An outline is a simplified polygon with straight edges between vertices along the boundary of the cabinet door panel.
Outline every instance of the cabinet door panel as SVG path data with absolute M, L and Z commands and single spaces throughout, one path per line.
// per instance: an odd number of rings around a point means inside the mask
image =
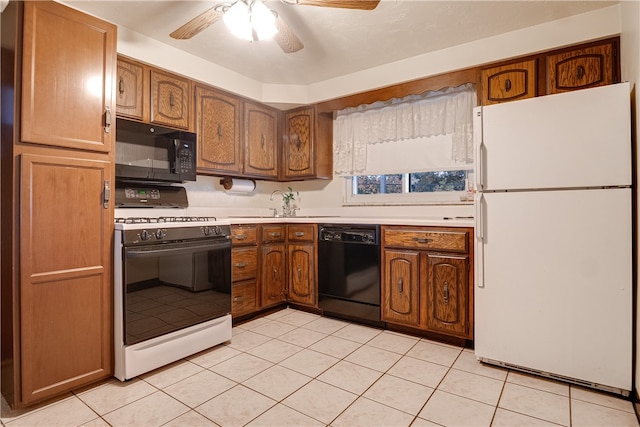
M 433 254 L 428 254 L 427 258 L 428 268 L 428 282 L 427 299 L 428 303 L 427 326 L 431 330 L 461 335 L 468 335 L 468 299 L 467 276 L 468 256 L 448 256 Z
M 143 115 L 144 93 L 143 89 L 144 75 L 144 70 L 142 65 L 137 64 L 119 59 L 117 62 L 117 76 L 116 99 L 116 111 L 118 115 L 143 120 Z
M 315 280 L 314 265 L 315 267 L 313 244 L 299 245 L 289 244 L 288 249 L 289 275 L 289 298 L 293 301 L 311 305 L 315 305 L 315 289 L 316 285 Z
M 383 304 L 382 312 L 383 320 L 402 323 L 414 326 L 419 326 L 420 321 L 419 310 L 420 301 L 419 276 L 419 253 L 411 251 L 404 251 L 384 250 L 384 259 Z
M 22 401 L 26 403 L 35 401 L 110 375 L 112 370 L 112 260 L 111 243 L 113 232 L 113 207 L 104 208 L 102 202 L 103 183 L 111 180 L 111 168 L 108 162 L 24 154 L 21 159 L 22 172 L 20 185 L 22 209 L 21 214 L 20 261 L 21 277 L 21 325 Z
M 285 245 L 266 245 L 261 247 L 261 262 L 262 267 L 261 271 L 262 295 L 262 306 L 267 306 L 281 302 L 286 299 L 286 278 L 285 263 L 286 259 L 285 254 Z
M 614 83 L 614 64 L 613 47 L 611 43 L 580 49 L 548 56 L 548 93 L 550 94 L 591 87 L 606 85 Z
M 153 123 L 188 129 L 190 125 L 190 105 L 192 101 L 192 96 L 190 90 L 191 85 L 187 79 L 152 69 L 150 73 L 151 85 L 151 106 L 150 121 Z
M 114 127 L 107 124 L 107 116 L 113 123 L 115 118 L 114 86 L 116 71 L 116 27 L 112 25 L 69 8 L 62 8 L 54 2 L 28 2 L 24 4 L 24 20 L 21 139 L 25 142 L 109 153 L 113 144 Z
M 537 80 L 536 69 L 536 59 L 528 61 L 490 68 L 481 71 L 481 79 L 483 87 L 482 98 L 482 105 L 488 105 L 508 101 L 530 98 L 536 96 L 536 84 Z
M 306 109 L 286 114 L 285 119 L 284 164 L 284 172 L 285 178 L 296 178 L 300 177 L 313 176 L 314 170 L 314 141 L 315 119 L 314 109 Z
M 196 105 L 198 145 L 198 171 L 221 171 L 238 173 L 242 172 L 240 128 L 240 100 L 212 90 L 198 87 L 196 91 Z
M 246 103 L 245 106 L 245 152 L 244 173 L 251 176 L 273 178 L 277 178 L 278 173 L 277 114 L 276 112 L 251 103 Z

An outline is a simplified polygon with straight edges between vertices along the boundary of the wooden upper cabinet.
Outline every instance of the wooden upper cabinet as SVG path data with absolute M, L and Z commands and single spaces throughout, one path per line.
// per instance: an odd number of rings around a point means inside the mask
M 547 56 L 548 92 L 550 94 L 616 83 L 617 70 L 615 48 L 613 41 L 602 44 L 568 51 Z
M 277 179 L 278 175 L 278 111 L 246 101 L 244 109 L 245 139 L 244 174 L 250 176 Z
M 530 98 L 536 96 L 536 84 L 537 80 L 536 65 L 536 59 L 530 60 L 481 70 L 482 94 L 482 105 L 487 105 L 516 100 Z
M 283 174 L 286 179 L 296 178 L 313 177 L 314 173 L 314 154 L 315 110 L 312 108 L 305 108 L 296 110 L 286 113 L 285 118 L 284 144 L 283 149 L 284 155 Z
M 116 55 L 117 27 L 113 25 L 70 8 L 62 7 L 54 2 L 24 2 L 23 58 L 21 136 L 22 142 L 110 153 L 114 140 Z
M 145 69 L 143 65 L 130 61 L 119 58 L 117 62 L 116 102 L 116 111 L 118 115 L 136 119 L 143 120 L 145 111 L 144 104 L 146 98 L 144 94 L 145 82 Z
M 156 69 L 151 69 L 150 73 L 151 95 L 151 104 L 150 119 L 151 123 L 170 126 L 180 128 L 189 129 L 191 124 L 190 119 L 190 106 L 192 101 L 191 88 L 191 80 Z
M 196 129 L 198 141 L 198 158 L 197 167 L 199 173 L 218 173 L 223 172 L 237 174 L 242 172 L 240 117 L 241 113 L 241 103 L 239 99 L 209 88 L 196 86 Z

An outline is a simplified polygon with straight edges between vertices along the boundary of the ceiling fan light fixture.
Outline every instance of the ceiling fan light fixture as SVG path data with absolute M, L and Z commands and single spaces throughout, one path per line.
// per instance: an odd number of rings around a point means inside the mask
M 240 0 L 233 4 L 224 14 L 223 21 L 231 33 L 239 38 L 251 41 L 253 40 L 251 22 L 251 12 L 249 6 L 244 1 Z
M 272 11 L 267 8 L 261 0 L 238 0 L 224 13 L 223 20 L 231 33 L 240 38 L 251 41 L 256 40 L 264 40 L 273 37 L 277 32 L 276 23 L 276 19 Z
M 272 38 L 278 31 L 275 24 L 276 19 L 273 13 L 265 6 L 263 2 L 259 0 L 255 0 L 251 9 L 251 24 L 256 33 L 258 39 L 261 40 Z

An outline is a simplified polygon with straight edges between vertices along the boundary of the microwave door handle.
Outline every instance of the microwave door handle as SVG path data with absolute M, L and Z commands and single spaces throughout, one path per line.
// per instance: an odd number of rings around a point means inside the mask
M 173 165 L 170 165 L 171 171 L 171 173 L 179 173 L 180 157 L 180 141 L 177 139 L 172 139 L 171 142 L 173 144 L 173 148 L 174 154 L 172 157 L 173 161 Z

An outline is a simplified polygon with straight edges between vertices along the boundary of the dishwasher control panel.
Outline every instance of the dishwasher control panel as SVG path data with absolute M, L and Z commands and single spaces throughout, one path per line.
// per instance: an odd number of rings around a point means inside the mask
M 379 228 L 376 226 L 359 227 L 355 226 L 321 226 L 319 228 L 319 240 L 322 241 L 347 242 L 365 244 L 379 244 Z

